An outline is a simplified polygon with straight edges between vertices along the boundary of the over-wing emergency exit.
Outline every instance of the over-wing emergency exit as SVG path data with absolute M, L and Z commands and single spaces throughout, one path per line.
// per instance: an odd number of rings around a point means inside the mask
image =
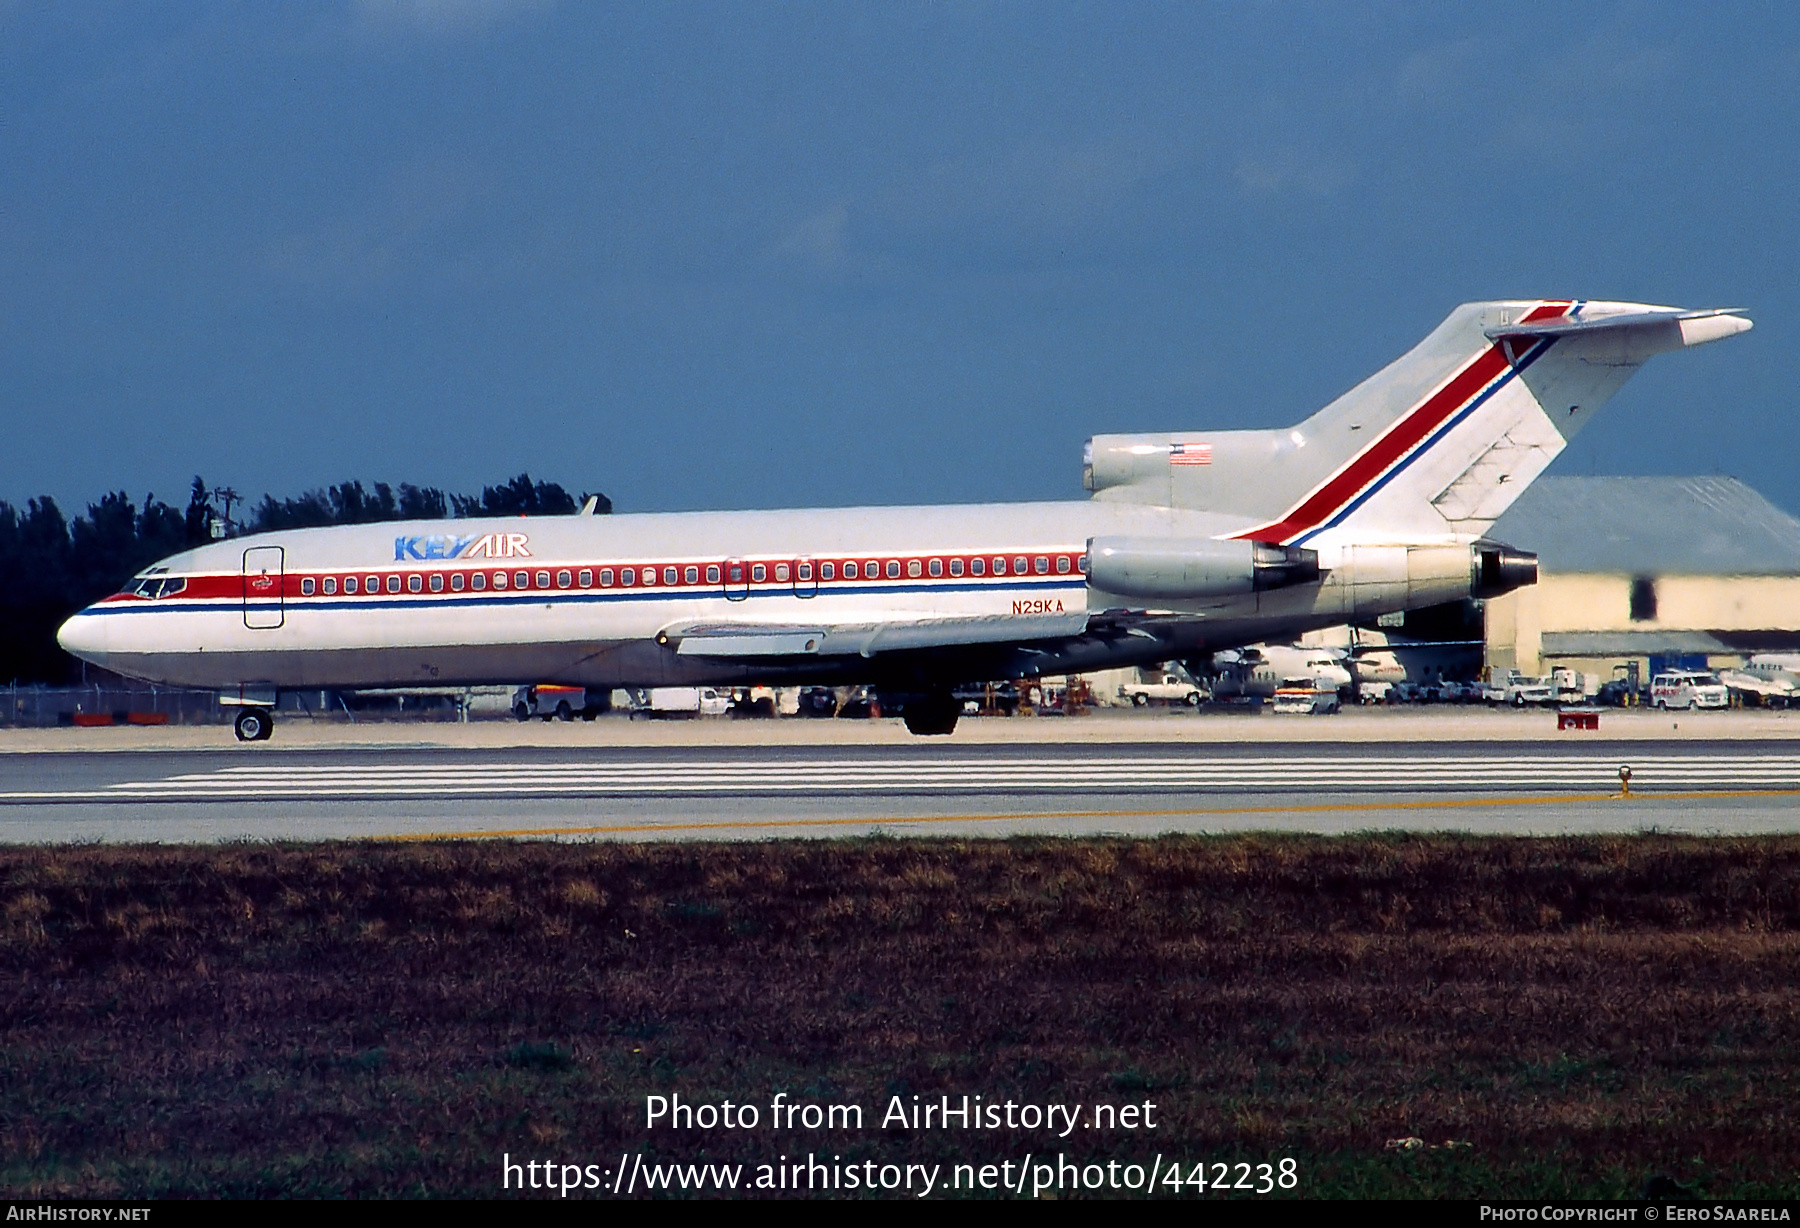
M 871 684 L 906 697 L 903 717 L 913 733 L 950 733 L 960 710 L 952 685 L 1186 659 L 1405 609 L 1501 593 L 1536 580 L 1536 556 L 1483 534 L 1648 357 L 1744 332 L 1752 323 L 1734 310 L 1691 311 L 1629 303 L 1559 300 L 1467 303 L 1402 357 L 1293 428 L 1097 436 L 1085 448 L 1086 502 L 438 521 L 283 531 L 215 543 L 169 558 L 63 625 L 58 639 L 74 655 L 134 678 L 221 690 L 246 741 L 267 737 L 281 689 L 512 684 L 524 679 L 593 689 L 752 683 Z

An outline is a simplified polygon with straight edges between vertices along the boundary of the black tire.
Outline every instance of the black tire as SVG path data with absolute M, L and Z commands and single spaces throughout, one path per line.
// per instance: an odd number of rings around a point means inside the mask
M 1140 708 L 1148 705 L 1148 695 L 1144 693 L 1135 693 L 1132 697 L 1132 701 L 1133 705 Z
M 1515 708 L 1524 708 L 1526 702 L 1522 693 L 1515 693 L 1511 702 Z
M 558 702 L 555 712 L 556 720 L 567 723 L 574 719 L 574 714 L 570 704 L 565 699 Z
M 521 722 L 528 721 L 532 714 L 529 706 L 525 701 L 521 700 L 516 703 L 513 710 L 513 714 L 517 720 Z
M 1190 707 L 1199 707 L 1201 698 L 1198 692 L 1189 692 L 1185 698 L 1185 703 Z
M 961 712 L 961 703 L 948 693 L 909 700 L 902 714 L 903 721 L 909 732 L 917 736 L 941 736 L 953 733 Z
M 253 707 L 245 707 L 240 709 L 234 723 L 235 734 L 239 741 L 251 742 L 268 740 L 272 733 L 273 725 L 272 713 L 265 709 Z
M 587 706 L 582 709 L 580 713 L 581 718 L 585 721 L 590 722 L 594 721 L 602 713 L 600 708 L 592 706 Z

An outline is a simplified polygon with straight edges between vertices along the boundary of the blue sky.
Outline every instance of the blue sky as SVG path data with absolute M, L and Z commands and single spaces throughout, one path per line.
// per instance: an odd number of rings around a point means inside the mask
M 1793 394 L 1800 312 L 1800 8 L 1781 3 L 1520 5 L 784 4 L 599 5 L 457 0 L 272 5 L 0 3 L 0 499 L 48 493 L 75 507 L 111 488 L 181 500 L 191 476 L 280 495 L 352 477 L 472 489 L 520 471 L 613 496 L 620 511 L 1079 497 L 1079 444 L 1091 432 L 1268 426 L 1296 421 L 1406 349 L 1461 300 L 1570 295 L 1750 309 L 1759 327 L 1746 337 L 1647 366 L 1558 464 L 1555 473 L 1731 473 L 1800 511 Z

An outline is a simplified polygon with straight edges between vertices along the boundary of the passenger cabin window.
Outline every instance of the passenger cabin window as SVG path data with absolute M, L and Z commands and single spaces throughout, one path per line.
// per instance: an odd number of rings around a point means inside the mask
M 571 572 L 567 570 L 559 570 L 556 574 L 556 583 L 558 588 L 563 589 L 569 588 L 573 582 L 573 577 Z
M 986 564 L 984 559 L 980 558 L 975 558 L 970 562 L 971 574 L 977 577 L 984 576 L 986 571 Z
M 790 569 L 788 564 L 782 563 L 775 566 L 775 580 L 778 582 L 788 582 L 790 578 Z
M 456 592 L 461 592 L 465 590 L 467 579 L 464 573 L 459 572 L 453 574 L 451 578 L 451 589 Z
M 900 563 L 896 560 L 889 560 L 886 564 L 886 574 L 889 579 L 899 578 L 900 573 Z
M 1002 576 L 1006 575 L 1006 560 L 1002 557 L 995 557 L 992 562 L 992 574 L 996 576 Z
M 1049 559 L 1045 556 L 1036 556 L 1033 562 L 1033 569 L 1036 574 L 1043 575 L 1048 574 L 1049 570 Z
M 432 592 L 440 592 L 444 591 L 444 577 L 442 573 L 433 573 L 430 578 L 429 586 Z
M 381 581 L 379 576 L 371 575 L 366 578 L 365 585 L 365 592 L 371 595 L 379 593 L 381 586 Z
M 395 574 L 391 574 L 386 577 L 386 591 L 391 594 L 399 593 L 401 588 L 401 579 L 399 575 Z
M 303 596 L 310 596 L 314 595 L 315 587 L 315 581 L 310 577 L 302 578 L 301 585 L 301 592 Z
M 752 580 L 756 582 L 762 582 L 766 580 L 767 576 L 767 568 L 763 563 L 752 564 L 751 573 Z
M 831 562 L 825 562 L 820 565 L 820 571 L 821 579 L 831 582 L 835 577 L 835 565 Z
M 949 572 L 952 577 L 960 577 L 964 575 L 965 569 L 963 559 L 956 558 L 949 561 Z
M 359 586 L 358 578 L 354 576 L 349 576 L 344 579 L 344 592 L 349 595 L 353 595 L 357 594 Z
M 582 569 L 578 574 L 577 578 L 579 586 L 583 588 L 589 588 L 593 586 L 593 573 L 591 569 Z
M 507 575 L 502 571 L 496 571 L 493 577 L 493 586 L 496 591 L 504 590 L 508 587 L 507 580 Z
M 720 582 L 721 574 L 721 568 L 717 565 L 708 565 L 706 569 L 706 582 L 709 584 L 716 584 Z
M 1024 556 L 1015 556 L 1012 561 L 1012 573 L 1015 575 L 1022 575 L 1026 574 L 1028 565 L 1028 559 Z
M 551 573 L 547 571 L 540 571 L 536 573 L 535 580 L 537 589 L 548 589 L 551 585 Z
M 487 585 L 487 577 L 485 572 L 475 572 L 471 577 L 471 588 L 476 591 L 481 591 L 485 589 Z
M 512 581 L 514 589 L 528 589 L 530 585 L 530 578 L 529 573 L 522 571 L 513 573 Z
M 690 566 L 684 567 L 684 582 L 691 585 L 698 583 L 700 574 L 698 566 Z
M 813 565 L 809 562 L 803 562 L 796 565 L 796 576 L 799 581 L 809 581 L 813 579 Z
M 630 587 L 634 585 L 636 581 L 636 571 L 632 568 L 626 568 L 621 571 L 621 577 L 620 582 L 623 587 Z
M 934 558 L 929 561 L 928 571 L 930 576 L 935 577 L 939 577 L 943 575 L 943 564 L 942 560 Z
M 415 573 L 407 576 L 407 587 L 410 592 L 417 593 L 423 591 L 423 580 L 421 576 Z
M 1058 556 L 1056 562 L 1056 569 L 1059 574 L 1067 574 L 1071 569 L 1071 564 L 1068 556 Z
M 665 567 L 663 570 L 662 579 L 664 584 L 672 586 L 677 583 L 677 568 L 673 567 Z
M 921 576 L 922 572 L 922 565 L 920 560 L 915 559 L 907 561 L 907 575 L 911 578 L 917 578 Z
M 602 568 L 599 573 L 599 578 L 600 586 L 604 588 L 611 587 L 614 581 L 614 571 L 610 568 Z
M 322 590 L 324 595 L 335 595 L 337 591 L 337 581 L 335 577 L 325 577 L 322 582 Z
M 853 561 L 846 561 L 844 565 L 844 577 L 847 579 L 856 579 L 859 575 L 859 570 L 857 562 Z

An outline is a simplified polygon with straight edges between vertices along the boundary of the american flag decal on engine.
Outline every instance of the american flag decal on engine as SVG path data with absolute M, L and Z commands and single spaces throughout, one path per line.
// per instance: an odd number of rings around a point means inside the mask
M 1209 465 L 1212 461 L 1212 444 L 1203 442 L 1191 442 L 1171 444 L 1170 465 Z

